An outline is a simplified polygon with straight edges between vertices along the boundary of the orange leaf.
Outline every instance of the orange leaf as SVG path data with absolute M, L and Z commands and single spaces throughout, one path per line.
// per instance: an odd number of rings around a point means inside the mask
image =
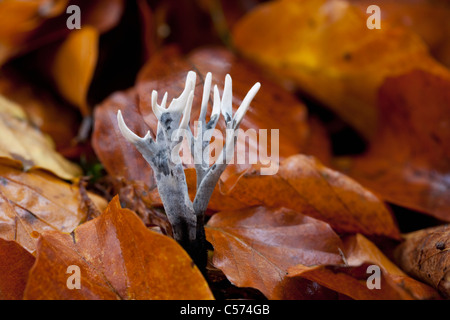
M 24 299 L 213 299 L 212 294 L 201 273 L 184 250 L 172 239 L 147 229 L 140 219 L 130 210 L 121 208 L 118 197 L 115 197 L 101 216 L 77 228 L 71 235 L 58 232 L 47 232 L 42 234 L 39 240 L 36 263 L 30 273 L 30 278 L 25 291 Z M 70 265 L 76 265 L 81 269 L 81 288 L 77 290 L 69 290 L 66 285 L 69 275 L 65 272 Z
M 416 68 L 450 78 L 450 73 L 430 56 L 428 49 L 418 35 L 408 29 L 400 27 L 391 27 L 388 22 L 382 20 L 382 27 L 378 30 L 369 30 L 366 23 L 368 15 L 347 1 L 313 0 L 283 0 L 264 3 L 253 10 L 237 23 L 233 31 L 234 44 L 242 54 L 268 68 L 278 75 L 292 80 L 302 90 L 336 112 L 340 117 L 353 126 L 367 138 L 373 138 L 377 124 L 376 91 L 387 77 L 402 74 Z
M 285 298 L 296 299 L 304 297 L 304 293 L 299 290 L 296 286 L 305 286 L 305 280 L 316 282 L 322 286 L 337 292 L 353 299 L 362 300 L 367 300 L 380 299 L 384 300 L 413 299 L 441 299 L 437 291 L 425 284 L 413 279 L 408 276 L 396 266 L 371 242 L 361 235 L 348 237 L 344 242 L 346 261 L 349 265 L 325 265 L 310 267 L 303 265 L 299 265 L 289 268 L 289 273 L 285 280 L 276 291 L 277 297 L 281 299 Z M 369 289 L 367 285 L 367 281 L 374 271 L 367 272 L 369 266 L 378 266 L 380 269 L 380 285 L 379 289 Z M 290 288 L 290 292 L 285 291 Z
M 78 188 L 60 180 L 51 174 L 38 170 L 32 170 L 26 173 L 21 170 L 21 166 L 12 160 L 6 159 L 0 159 L 0 238 L 16 241 L 26 249 L 32 253 L 35 249 L 37 233 L 47 230 L 60 230 L 66 232 L 72 232 L 86 217 L 87 211 L 84 207 L 85 203 Z M 105 200 L 97 196 L 90 195 L 101 209 Z
M 396 260 L 403 269 L 413 276 L 429 284 L 440 291 L 446 298 L 450 298 L 450 224 L 436 227 L 429 228 L 413 232 L 405 236 L 406 240 L 395 251 Z
M 89 114 L 89 108 L 86 101 L 88 91 L 94 72 L 97 63 L 98 51 L 98 41 L 99 35 L 97 30 L 90 26 L 86 26 L 81 29 L 72 31 L 57 52 L 55 58 L 52 69 L 52 74 L 55 82 L 61 94 L 70 102 L 78 107 L 84 115 Z
M 313 265 L 322 264 L 336 264 L 342 261 L 339 250 L 342 246 L 340 239 L 326 223 L 314 219 L 289 209 L 271 209 L 264 207 L 257 207 L 238 211 L 226 211 L 215 214 L 208 223 L 206 229 L 207 239 L 214 247 L 213 265 L 221 269 L 232 283 L 240 287 L 252 287 L 258 289 L 269 298 L 273 298 L 275 288 L 284 278 L 289 267 L 299 264 Z
M 450 13 L 450 6 L 448 1 L 418 0 L 413 1 L 407 0 L 399 0 L 395 1 L 389 0 L 379 0 L 375 3 L 382 9 L 382 18 L 386 20 L 394 27 L 400 27 L 410 29 L 419 35 L 425 41 L 434 57 L 448 67 L 450 67 L 450 45 L 448 41 L 450 34 L 450 21 L 448 17 Z M 350 2 L 355 4 L 365 13 L 368 6 L 374 4 L 373 0 L 350 0 Z
M 14 241 L 7 241 L 0 238 L 0 300 L 21 300 L 25 289 L 29 271 L 35 262 L 35 258 L 18 244 Z
M 401 76 L 387 79 L 381 88 L 379 94 L 380 122 L 377 132 L 377 137 L 371 144 L 366 154 L 348 161 L 338 163 L 339 168 L 379 194 L 384 199 L 390 202 L 429 214 L 441 220 L 450 221 L 450 184 L 449 180 L 450 168 L 450 124 L 449 120 L 450 106 L 450 80 L 422 71 L 416 70 Z
M 324 166 L 314 158 L 302 155 L 295 155 L 281 162 L 278 174 L 270 176 L 262 176 L 256 170 L 237 177 L 237 182 L 227 189 L 221 191 L 218 186 L 211 199 L 210 209 L 218 210 L 235 206 L 233 210 L 257 205 L 274 206 L 280 206 L 292 209 L 328 223 L 336 230 L 342 232 L 359 233 L 384 236 L 400 239 L 400 234 L 392 215 L 385 205 L 372 193 L 347 176 Z

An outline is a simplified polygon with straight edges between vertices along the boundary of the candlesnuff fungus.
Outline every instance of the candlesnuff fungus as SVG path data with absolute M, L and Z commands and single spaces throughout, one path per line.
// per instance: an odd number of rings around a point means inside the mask
M 139 151 L 152 168 L 156 178 L 157 187 L 165 209 L 168 219 L 172 226 L 174 237 L 191 256 L 198 266 L 203 269 L 206 264 L 206 241 L 204 227 L 204 216 L 211 196 L 215 186 L 228 163 L 234 156 L 234 151 L 236 142 L 237 130 L 252 100 L 260 88 L 260 83 L 256 83 L 247 94 L 234 116 L 232 114 L 232 81 L 230 76 L 226 75 L 222 99 L 216 84 L 213 91 L 213 105 L 210 119 L 206 123 L 206 117 L 211 89 L 212 76 L 209 72 L 205 79 L 200 113 L 197 128 L 197 136 L 193 135 L 189 125 L 191 111 L 196 83 L 196 73 L 191 71 L 187 75 L 185 88 L 181 95 L 172 101 L 167 109 L 167 91 L 162 100 L 161 105 L 157 103 L 158 93 L 153 90 L 151 102 L 153 111 L 158 120 L 158 125 L 156 138 L 152 138 L 150 131 L 142 138 L 133 133 L 125 124 L 120 109 L 117 115 L 119 129 L 126 140 L 132 143 Z M 184 131 L 189 137 L 191 154 L 194 160 L 197 179 L 197 191 L 193 202 L 190 200 L 184 170 L 179 153 Z M 211 141 L 212 133 L 222 113 L 226 126 L 226 135 L 225 144 L 215 163 L 210 165 L 208 148 Z

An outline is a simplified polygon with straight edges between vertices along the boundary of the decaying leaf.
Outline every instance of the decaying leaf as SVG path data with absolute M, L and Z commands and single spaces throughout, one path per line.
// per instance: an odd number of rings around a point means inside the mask
M 115 197 L 101 216 L 80 226 L 71 234 L 56 232 L 46 232 L 41 235 L 38 245 L 36 263 L 31 270 L 24 297 L 26 299 L 176 299 L 212 299 L 213 297 L 209 288 L 201 273 L 184 250 L 172 239 L 147 229 L 139 218 L 132 211 L 120 208 L 119 197 Z M 71 264 L 80 267 L 80 290 L 69 290 L 66 284 L 69 276 L 66 272 Z
M 226 211 L 215 214 L 208 223 L 206 228 L 207 238 L 214 248 L 213 265 L 222 270 L 230 281 L 237 286 L 257 288 L 269 298 L 273 298 L 275 288 L 283 281 L 289 267 L 299 264 L 311 265 L 326 264 L 338 264 L 342 262 L 339 250 L 343 246 L 339 238 L 333 230 L 325 223 L 306 216 L 298 212 L 288 209 L 272 209 L 264 207 L 257 207 L 238 211 Z
M 396 259 L 401 267 L 412 276 L 429 284 L 440 291 L 445 297 L 450 298 L 450 225 L 446 225 L 420 230 L 406 235 L 406 240 L 396 250 Z
M 367 138 L 374 138 L 377 122 L 376 95 L 378 89 L 386 77 L 400 75 L 413 69 L 426 70 L 431 73 L 449 78 L 450 72 L 431 57 L 425 44 L 419 36 L 408 29 L 400 27 L 392 27 L 385 20 L 381 29 L 373 30 L 367 28 L 367 14 L 347 1 L 317 0 L 283 0 L 265 3 L 256 8 L 237 23 L 233 31 L 233 40 L 239 51 L 249 58 L 272 70 L 277 76 L 290 79 L 302 90 L 333 110 L 348 123 L 352 125 Z
M 364 185 L 375 191 L 385 200 L 408 208 L 427 213 L 443 221 L 450 221 L 450 80 L 433 75 L 427 72 L 416 70 L 401 76 L 387 79 L 380 90 L 378 102 L 380 113 L 380 123 L 378 127 L 376 138 L 370 145 L 367 153 L 352 159 L 347 159 L 338 163 L 338 167 Z
M 23 295 L 28 278 L 28 274 L 35 261 L 35 258 L 15 241 L 7 241 L 0 238 L 0 300 L 22 300 Z
M 30 252 L 34 252 L 38 234 L 46 230 L 59 230 L 65 232 L 72 232 L 86 217 L 86 213 L 83 209 L 82 196 L 77 187 L 67 183 L 46 172 L 38 170 L 32 170 L 28 172 L 23 172 L 19 164 L 9 159 L 1 159 L 0 164 L 0 238 L 8 240 L 14 240 Z M 105 206 L 104 199 L 90 194 L 89 195 L 101 210 Z
M 42 168 L 52 172 L 61 178 L 69 180 L 74 179 L 82 173 L 79 166 L 68 161 L 55 151 L 53 143 L 49 137 L 43 134 L 29 123 L 25 114 L 20 106 L 0 96 L 0 136 L 2 137 L 0 141 L 0 157 L 4 157 L 14 159 L 21 162 L 25 170 L 33 168 Z
M 86 26 L 81 29 L 72 31 L 58 50 L 55 57 L 52 68 L 52 74 L 55 81 L 56 85 L 63 96 L 71 103 L 80 108 L 80 109 L 85 116 L 90 112 L 87 102 L 87 95 L 97 62 L 98 54 L 98 43 L 99 33 L 94 27 Z

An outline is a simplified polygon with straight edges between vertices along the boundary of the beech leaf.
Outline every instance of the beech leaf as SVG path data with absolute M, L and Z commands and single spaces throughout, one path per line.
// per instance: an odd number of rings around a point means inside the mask
M 14 240 L 30 252 L 34 252 L 38 234 L 46 230 L 59 230 L 65 232 L 71 232 L 82 222 L 87 218 L 87 210 L 85 201 L 78 188 L 57 178 L 51 174 L 38 170 L 32 170 L 28 172 L 23 172 L 17 163 L 9 159 L 1 159 L 0 164 L 0 238 L 8 240 Z M 103 209 L 106 205 L 102 197 L 89 195 L 99 209 Z
M 115 197 L 101 216 L 80 226 L 71 234 L 56 232 L 44 232 L 39 239 L 36 262 L 31 271 L 25 292 L 24 299 L 123 299 L 127 300 L 140 299 L 213 299 L 212 293 L 198 268 L 194 265 L 190 257 L 173 239 L 147 229 L 140 219 L 130 210 L 121 208 L 118 197 Z M 66 283 L 69 276 L 66 272 L 70 265 L 78 266 L 81 270 L 80 285 L 80 290 L 68 290 Z
M 289 267 L 302 263 L 306 265 L 331 264 L 338 264 L 342 262 L 339 249 L 343 247 L 339 238 L 327 224 L 289 209 L 279 208 L 256 207 L 238 211 L 226 211 L 215 214 L 210 220 L 206 227 L 207 240 L 214 246 L 213 265 L 222 270 L 230 281 L 237 286 L 257 288 L 270 299 L 274 297 L 274 289 L 283 281 Z

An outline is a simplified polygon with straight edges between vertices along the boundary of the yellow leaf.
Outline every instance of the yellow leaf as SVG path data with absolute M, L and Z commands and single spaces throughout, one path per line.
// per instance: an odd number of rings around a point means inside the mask
M 43 168 L 52 172 L 61 178 L 69 180 L 73 179 L 82 174 L 81 169 L 77 165 L 70 162 L 55 151 L 53 142 L 48 137 L 38 130 L 30 125 L 25 114 L 20 106 L 0 96 L 0 137 L 0 156 L 17 160 L 21 162 L 25 170 L 35 167 Z
M 374 133 L 377 119 L 376 102 L 376 92 L 386 77 L 402 74 L 413 69 L 420 69 L 450 77 L 450 72 L 430 57 L 427 47 L 418 35 L 403 27 L 392 27 L 383 19 L 381 29 L 367 29 L 367 15 L 358 8 L 347 1 L 305 0 L 280 0 L 262 4 L 237 23 L 233 31 L 234 44 L 241 53 L 267 67 L 279 75 L 289 78 L 300 88 L 336 112 L 347 122 L 369 139 Z

